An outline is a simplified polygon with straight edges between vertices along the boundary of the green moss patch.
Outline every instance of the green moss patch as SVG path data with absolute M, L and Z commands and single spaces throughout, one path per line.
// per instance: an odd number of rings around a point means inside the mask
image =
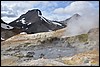
M 88 34 L 83 34 L 79 35 L 70 37 L 67 37 L 66 42 L 71 44 L 77 42 L 87 42 L 88 40 Z
M 80 42 L 87 42 L 88 38 L 88 34 L 82 34 L 77 36 Z

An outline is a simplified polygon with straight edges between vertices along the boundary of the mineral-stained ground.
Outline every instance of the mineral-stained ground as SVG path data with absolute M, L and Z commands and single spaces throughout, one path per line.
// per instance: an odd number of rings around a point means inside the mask
M 20 34 L 12 37 L 6 40 L 1 42 L 1 66 L 99 66 L 99 28 L 93 28 L 95 29 L 91 29 L 88 33 L 72 36 L 68 37 L 60 37 L 62 31 L 58 31 L 51 33 L 53 32 L 48 32 L 33 34 Z

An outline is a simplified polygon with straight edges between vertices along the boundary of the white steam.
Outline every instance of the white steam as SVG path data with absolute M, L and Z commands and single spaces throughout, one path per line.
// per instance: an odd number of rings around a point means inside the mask
M 97 15 L 83 15 L 80 17 L 77 18 L 79 19 L 75 19 L 75 17 L 74 17 L 68 21 L 65 34 L 67 36 L 71 36 L 80 34 L 87 33 L 90 29 L 94 28 L 98 28 L 99 26 L 99 16 Z
M 90 6 L 90 9 L 88 3 L 87 6 L 88 7 L 87 9 L 85 5 L 83 9 L 83 6 L 82 9 L 75 12 L 73 13 L 77 13 L 81 15 L 80 17 L 75 17 L 77 16 L 72 17 L 67 23 L 66 32 L 65 31 L 65 36 L 72 36 L 81 34 L 86 33 L 91 29 L 94 28 L 98 28 L 99 26 L 99 10 L 94 8 L 92 5 L 92 9 Z M 76 10 L 78 9 L 77 7 Z M 82 3 L 82 2 L 81 1 L 81 3 Z M 75 2 L 75 4 L 76 4 L 76 3 Z M 81 6 L 81 5 L 80 4 L 80 6 Z M 73 8 L 74 8 L 74 7 L 73 6 Z M 76 19 L 77 18 L 79 19 Z

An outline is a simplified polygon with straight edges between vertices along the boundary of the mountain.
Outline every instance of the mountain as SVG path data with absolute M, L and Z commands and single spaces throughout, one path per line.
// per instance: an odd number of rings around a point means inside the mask
M 1 19 L 1 41 L 4 40 L 5 40 L 13 36 L 21 33 L 21 35 L 23 31 L 24 32 L 28 34 L 32 34 L 36 33 L 45 32 L 53 31 L 64 28 L 65 27 L 67 26 L 65 25 L 64 24 L 57 21 L 52 21 L 47 19 L 43 17 L 41 11 L 37 9 L 32 9 L 34 10 L 29 10 L 29 11 L 22 15 L 17 19 L 13 21 L 10 23 L 8 23 L 8 24 Z
M 57 30 L 63 28 L 67 26 L 62 23 L 54 21 L 51 21 L 43 17 L 41 11 L 38 9 L 32 9 L 34 10 L 29 10 L 29 11 L 22 15 L 17 19 L 13 21 L 10 23 L 8 24 L 11 26 L 15 28 L 18 28 L 22 30 L 22 32 L 25 32 L 29 34 L 32 33 L 45 32 Z
M 65 19 L 67 20 L 61 21 L 59 22 L 63 23 L 67 25 L 67 23 L 73 22 L 78 20 L 81 16 L 80 15 L 76 13 L 77 14 L 75 14 L 69 18 Z

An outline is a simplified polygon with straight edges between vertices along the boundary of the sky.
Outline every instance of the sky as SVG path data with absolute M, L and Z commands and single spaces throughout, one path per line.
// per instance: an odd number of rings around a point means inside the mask
M 99 14 L 99 1 L 1 1 L 1 17 L 6 23 L 10 23 L 12 21 L 16 19 L 23 14 L 25 14 L 28 10 L 37 9 L 41 10 L 43 16 L 48 19 L 50 20 L 54 20 L 61 21 L 66 19 L 77 13 L 81 15 L 90 14 L 88 13 L 97 14 L 95 13 Z

